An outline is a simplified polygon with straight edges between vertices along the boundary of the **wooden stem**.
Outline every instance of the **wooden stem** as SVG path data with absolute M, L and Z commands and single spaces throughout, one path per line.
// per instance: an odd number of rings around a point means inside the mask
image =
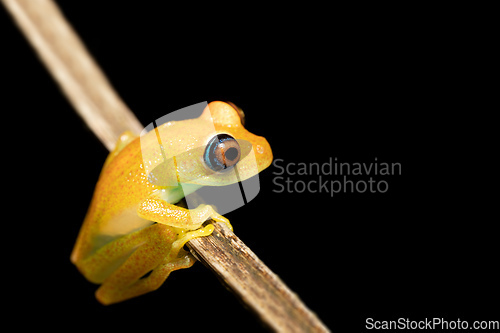
M 75 32 L 66 20 L 54 2 L 50 0 L 1 0 L 5 5 L 32 46 L 74 108 L 108 150 L 112 150 L 120 135 L 126 130 L 130 130 L 135 133 L 139 133 L 144 128 L 114 90 Z
M 296 294 L 291 291 L 276 274 L 274 274 L 226 225 L 219 223 L 214 223 L 215 229 L 212 235 L 208 237 L 202 237 L 191 240 L 188 245 L 194 256 L 212 270 L 226 286 L 244 302 L 271 329 L 278 332 L 328 332 L 328 330 L 315 314 L 309 310 Z
M 108 150 L 112 150 L 119 137 L 126 129 L 138 134 L 144 128 L 120 98 L 53 1 L 49 0 L 1 0 L 10 13 L 64 93 L 75 109 Z M 328 330 L 315 315 L 300 300 L 242 241 L 223 224 L 215 223 L 215 231 L 211 236 L 198 238 L 190 241 L 188 245 L 193 255 L 208 267 L 271 329 L 280 332 L 328 332 Z

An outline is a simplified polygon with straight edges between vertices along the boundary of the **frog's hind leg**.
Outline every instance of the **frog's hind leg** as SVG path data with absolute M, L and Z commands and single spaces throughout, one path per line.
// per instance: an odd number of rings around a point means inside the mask
M 157 267 L 144 273 L 143 275 L 151 272 L 147 277 L 141 278 L 129 285 L 118 289 L 116 287 L 101 286 L 96 293 L 96 296 L 102 304 L 107 305 L 126 300 L 156 290 L 163 284 L 170 274 L 172 272 L 179 269 L 188 268 L 192 266 L 196 260 L 191 255 L 187 253 L 185 255 L 172 261 L 165 261 L 157 266 Z
M 192 256 L 184 252 L 178 257 L 172 258 L 171 254 L 172 242 L 176 241 L 177 235 L 174 229 L 160 224 L 156 224 L 149 227 L 147 232 L 144 237 L 144 243 L 136 249 L 124 263 L 106 279 L 96 292 L 96 298 L 103 304 L 108 305 L 141 295 L 154 290 L 161 286 L 171 272 L 178 269 L 187 268 L 193 265 L 195 260 Z M 150 276 L 144 277 L 148 272 L 151 272 Z

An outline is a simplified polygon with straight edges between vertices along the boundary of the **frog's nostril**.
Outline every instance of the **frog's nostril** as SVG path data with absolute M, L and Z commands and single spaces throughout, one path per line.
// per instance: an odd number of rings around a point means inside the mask
M 244 127 L 245 123 L 245 115 L 242 109 L 235 105 L 234 103 L 230 102 L 225 102 L 228 104 L 232 107 L 237 111 L 238 115 L 240 118 L 241 123 Z

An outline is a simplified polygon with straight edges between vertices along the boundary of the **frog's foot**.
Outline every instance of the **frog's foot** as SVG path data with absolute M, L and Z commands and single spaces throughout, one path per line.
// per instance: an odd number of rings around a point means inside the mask
M 201 237 L 208 236 L 213 233 L 214 227 L 212 224 L 209 224 L 203 228 L 198 229 L 194 231 L 186 231 L 183 229 L 179 229 L 178 232 L 179 232 L 178 239 L 172 244 L 172 248 L 170 253 L 172 257 L 176 257 L 181 250 L 184 245 L 189 241 L 195 238 Z
M 208 224 L 204 227 L 193 231 L 188 231 L 185 229 L 177 229 L 178 237 L 176 241 L 172 244 L 171 255 L 176 256 L 181 250 L 184 245 L 189 241 L 195 238 L 207 236 L 211 235 L 214 230 L 214 226 L 212 224 Z M 212 219 L 218 222 L 223 223 L 231 230 L 233 230 L 232 225 L 230 224 L 228 219 L 222 216 L 217 214 L 217 216 L 213 215 Z
M 233 230 L 233 228 L 231 224 L 228 219 L 221 215 L 215 212 L 215 215 L 211 217 L 214 221 L 225 224 L 232 232 Z
M 180 269 L 191 267 L 196 261 L 191 254 L 187 253 L 183 256 L 171 261 L 166 261 L 154 268 L 148 276 L 137 280 L 129 286 L 118 288 L 109 287 L 103 284 L 96 292 L 96 297 L 102 304 L 107 305 L 129 299 L 155 290 L 159 288 L 173 271 Z

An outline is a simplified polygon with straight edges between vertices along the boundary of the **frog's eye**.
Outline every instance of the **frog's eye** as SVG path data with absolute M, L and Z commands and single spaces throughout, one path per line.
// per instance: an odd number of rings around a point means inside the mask
M 237 141 L 231 136 L 227 134 L 219 134 L 211 138 L 206 147 L 203 157 L 205 164 L 211 169 L 215 171 L 224 171 L 234 166 L 239 161 L 241 153 L 240 147 Z

